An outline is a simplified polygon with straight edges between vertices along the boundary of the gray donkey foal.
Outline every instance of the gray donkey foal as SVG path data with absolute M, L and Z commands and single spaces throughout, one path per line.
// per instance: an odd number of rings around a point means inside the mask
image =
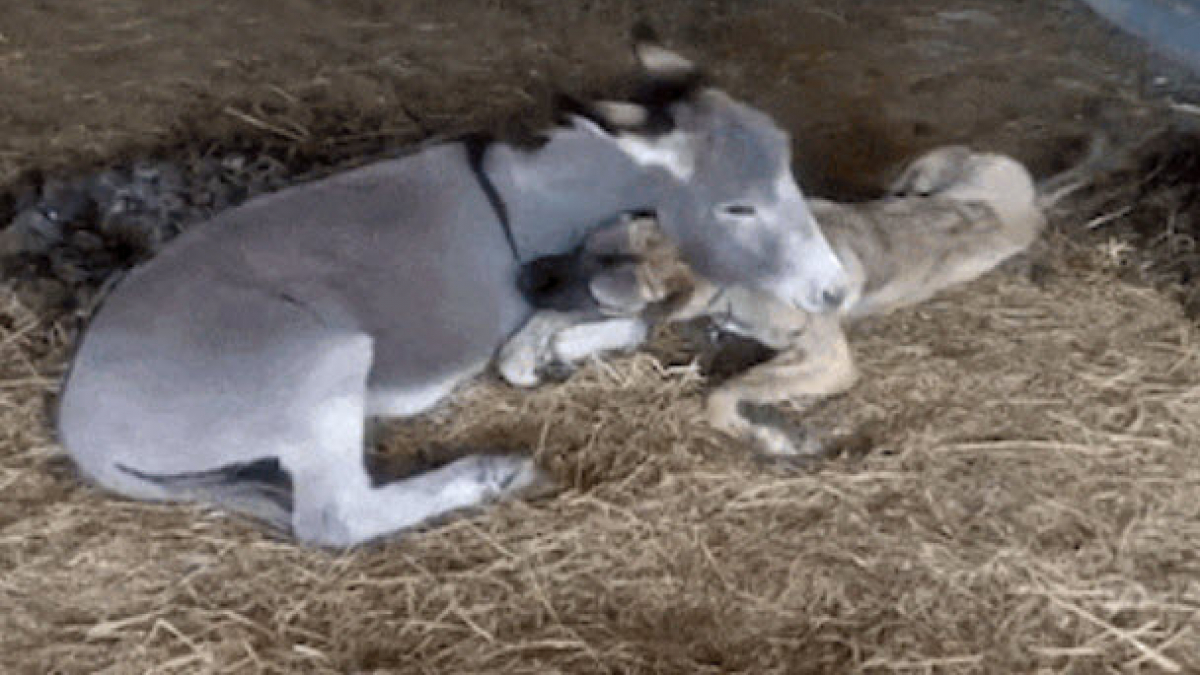
M 62 392 L 58 421 L 60 439 L 83 472 L 100 485 L 130 497 L 153 500 L 200 500 L 261 515 L 307 542 L 346 546 L 415 526 L 439 515 L 517 491 L 538 481 L 540 473 L 528 457 L 476 454 L 391 484 L 373 485 L 363 460 L 364 421 L 371 416 L 411 416 L 427 410 L 488 365 L 497 349 L 534 311 L 515 283 L 523 262 L 571 250 L 598 224 L 629 210 L 655 210 L 662 228 L 693 267 L 710 279 L 754 287 L 790 305 L 817 312 L 835 309 L 846 292 L 844 271 L 816 225 L 791 173 L 788 138 L 767 116 L 713 89 L 695 89 L 653 111 L 627 103 L 595 104 L 592 117 L 574 116 L 534 152 L 494 143 L 473 156 L 464 143 L 445 143 L 249 202 L 183 234 L 154 259 L 131 272 L 106 299 L 83 336 Z M 653 82 L 677 83 L 692 76 L 691 63 L 661 48 L 641 46 L 639 58 Z M 264 467 L 292 484 L 290 510 L 258 479 Z M 653 112 L 660 128 L 653 135 L 643 128 Z

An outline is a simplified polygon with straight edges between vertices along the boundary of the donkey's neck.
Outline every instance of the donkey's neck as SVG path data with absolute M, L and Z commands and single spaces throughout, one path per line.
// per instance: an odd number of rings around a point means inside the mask
M 662 188 L 660 172 L 641 167 L 619 149 L 610 137 L 580 121 L 573 126 L 555 129 L 546 144 L 532 152 L 503 144 L 489 146 L 482 166 L 504 205 L 519 258 L 524 262 L 540 257 L 565 253 L 582 243 L 588 232 L 622 212 L 653 209 Z

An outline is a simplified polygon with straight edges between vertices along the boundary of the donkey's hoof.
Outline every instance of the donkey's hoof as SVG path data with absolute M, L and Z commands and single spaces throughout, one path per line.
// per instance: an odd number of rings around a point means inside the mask
M 477 457 L 476 467 L 476 478 L 490 497 L 504 497 L 528 491 L 540 491 L 548 488 L 554 484 L 548 474 L 539 467 L 531 458 L 515 455 L 482 455 Z
M 540 384 L 542 380 L 539 370 L 537 355 L 533 349 L 519 349 L 510 353 L 502 354 L 497 364 L 497 370 L 504 381 L 513 386 L 523 388 L 533 388 Z
M 776 457 L 813 457 L 822 454 L 823 449 L 819 443 L 809 438 L 805 435 L 795 438 L 783 429 L 766 427 L 758 429 L 754 432 L 753 437 L 754 442 L 760 452 L 767 456 Z
M 562 383 L 567 381 L 575 372 L 578 369 L 574 365 L 560 361 L 553 360 L 539 368 L 538 375 L 542 382 Z
M 542 370 L 552 359 L 550 344 L 551 333 L 543 334 L 538 331 L 526 331 L 503 347 L 497 357 L 496 366 L 499 375 L 510 385 L 522 388 L 534 388 L 543 382 Z

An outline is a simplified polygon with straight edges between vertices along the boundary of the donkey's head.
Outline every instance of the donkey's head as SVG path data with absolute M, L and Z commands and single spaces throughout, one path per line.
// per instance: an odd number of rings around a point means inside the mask
M 817 225 L 791 172 L 789 137 L 765 114 L 735 100 L 717 89 L 685 86 L 697 81 L 691 62 L 657 46 L 640 45 L 637 54 L 652 82 L 651 93 L 632 103 L 595 103 L 593 114 L 616 136 L 618 146 L 638 163 L 649 168 L 661 185 L 659 201 L 655 206 L 662 229 L 676 241 L 685 260 L 700 274 L 717 285 L 735 285 L 765 291 L 792 305 L 815 313 L 836 310 L 846 295 L 847 281 L 843 268 Z M 664 91 L 673 94 L 669 101 L 659 94 Z

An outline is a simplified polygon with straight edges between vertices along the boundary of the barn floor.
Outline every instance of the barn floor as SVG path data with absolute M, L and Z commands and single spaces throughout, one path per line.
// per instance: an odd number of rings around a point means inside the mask
M 236 151 L 274 156 L 296 176 L 326 171 L 435 134 L 545 120 L 552 89 L 611 94 L 631 64 L 624 36 L 633 18 L 647 18 L 673 46 L 705 63 L 724 87 L 773 113 L 795 136 L 798 177 L 811 194 L 851 199 L 875 194 L 895 163 L 933 144 L 962 141 L 1016 155 L 1041 175 L 1067 165 L 1098 126 L 1130 153 L 1061 209 L 1027 273 L 999 272 L 914 309 L 862 323 L 852 332 L 863 383 L 805 416 L 808 423 L 845 439 L 839 456 L 803 467 L 767 466 L 698 423 L 704 377 L 669 334 L 648 353 L 590 365 L 566 383 L 523 394 L 485 381 L 425 419 L 388 426 L 381 452 L 394 457 L 427 447 L 481 446 L 533 450 L 562 486 L 551 495 L 453 519 L 442 526 L 341 554 L 297 548 L 246 522 L 197 508 L 124 502 L 82 485 L 51 437 L 48 413 L 74 330 L 74 316 L 28 274 L 13 272 L 0 286 L 0 671 L 17 673 L 264 672 L 792 673 L 865 672 L 997 673 L 1200 672 L 1200 335 L 1194 322 L 1200 195 L 1199 88 L 1066 0 L 1001 3 L 974 0 L 747 2 L 419 2 L 293 0 L 182 2 L 95 0 L 89 3 L 19 3 L 0 17 L 0 216 L 7 221 L 23 185 L 141 158 L 182 158 Z

